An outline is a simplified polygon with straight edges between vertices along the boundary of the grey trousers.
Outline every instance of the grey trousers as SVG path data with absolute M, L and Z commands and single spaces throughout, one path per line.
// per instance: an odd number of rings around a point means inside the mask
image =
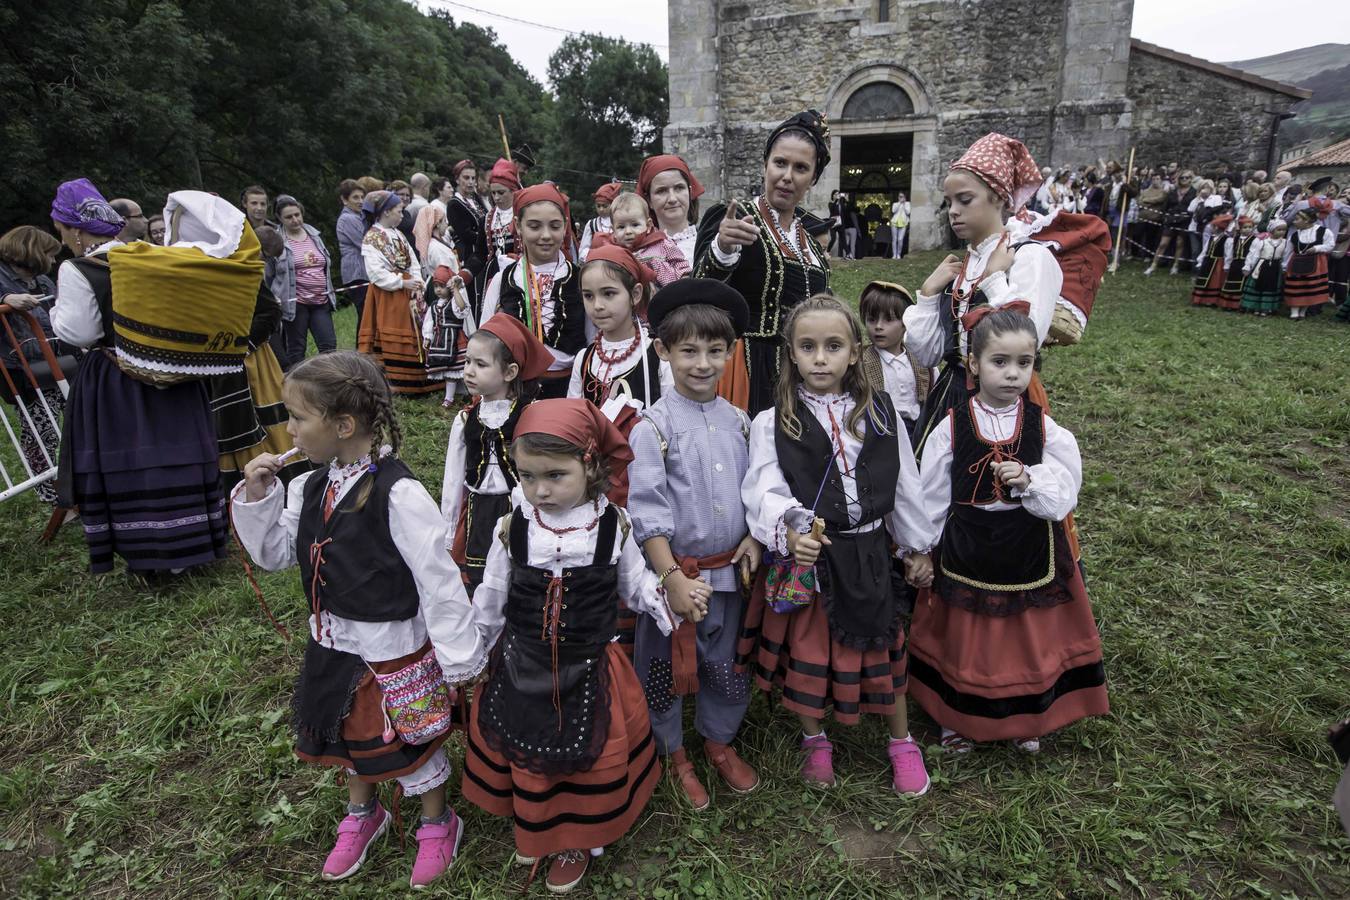
M 696 627 L 699 686 L 696 703 L 695 728 L 705 739 L 728 745 L 734 740 L 750 702 L 748 673 L 736 674 L 734 662 L 744 603 L 740 592 L 713 592 L 710 600 L 708 614 Z M 673 694 L 673 673 L 671 665 L 671 638 L 662 635 L 654 620 L 648 616 L 640 616 L 636 627 L 634 665 L 648 702 L 651 723 L 660 754 L 670 754 L 683 746 L 683 698 Z

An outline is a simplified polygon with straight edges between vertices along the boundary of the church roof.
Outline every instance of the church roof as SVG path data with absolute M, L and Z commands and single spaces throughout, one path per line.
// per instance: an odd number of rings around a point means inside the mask
M 1308 168 L 1321 168 L 1335 166 L 1350 166 L 1350 138 L 1292 161 L 1289 165 L 1280 167 L 1291 171 Z
M 1312 91 L 1299 87 L 1259 76 L 1228 66 L 1206 60 L 1146 42 L 1136 38 L 1131 38 L 1131 49 L 1146 53 L 1242 82 L 1299 100 L 1304 100 L 1312 97 Z

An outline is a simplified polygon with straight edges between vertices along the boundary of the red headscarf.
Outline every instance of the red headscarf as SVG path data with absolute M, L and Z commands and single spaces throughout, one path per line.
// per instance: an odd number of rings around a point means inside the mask
M 1225 230 L 1234 220 L 1234 216 L 1230 214 L 1222 214 L 1211 220 L 1210 225 L 1212 230 L 1216 232 Z
M 493 166 L 489 175 L 489 184 L 500 184 L 514 191 L 522 189 L 517 166 L 511 161 L 504 159 L 498 159 Z
M 595 191 L 593 198 L 597 203 L 610 204 L 618 195 L 622 191 L 623 187 L 622 183 L 618 181 L 613 181 L 603 185 Z
M 438 285 L 444 286 L 448 284 L 457 273 L 448 266 L 440 265 L 435 268 L 431 279 Z
M 589 454 L 598 453 L 609 462 L 612 470 L 621 468 L 633 460 L 634 455 L 627 441 L 611 421 L 588 400 L 578 398 L 537 400 L 528 405 L 520 416 L 514 432 L 515 438 L 532 433 L 549 434 L 563 439 Z
M 569 228 L 571 219 L 569 202 L 567 196 L 560 191 L 555 185 L 549 182 L 546 182 L 521 189 L 515 192 L 513 199 L 513 213 L 515 217 L 519 217 L 524 208 L 536 202 L 551 202 L 560 209 Z
M 452 179 L 457 181 L 460 174 L 467 168 L 475 168 L 473 161 L 469 159 L 462 159 L 452 167 Z
M 990 133 L 974 142 L 960 158 L 950 166 L 950 170 L 963 169 L 976 175 L 1008 203 L 1011 211 L 1015 213 L 1033 196 L 1042 182 L 1040 171 L 1026 146 L 1019 140 L 997 133 Z
M 698 199 L 704 192 L 704 188 L 694 176 L 685 161 L 678 156 L 670 154 L 647 157 L 641 165 L 637 183 L 637 192 L 650 202 L 650 186 L 655 177 L 665 171 L 676 170 L 683 174 L 688 183 L 691 201 Z
M 548 371 L 554 360 L 553 354 L 520 320 L 506 313 L 496 313 L 477 329 L 494 335 L 506 346 L 513 359 L 520 367 L 520 378 L 526 382 L 540 378 Z
M 652 283 L 656 276 L 654 270 L 637 260 L 629 250 L 608 240 L 605 244 L 593 243 L 586 259 L 587 264 L 600 260 L 611 262 L 626 270 L 635 280 L 644 285 Z M 611 235 L 597 235 L 597 239 L 602 236 L 607 238 Z

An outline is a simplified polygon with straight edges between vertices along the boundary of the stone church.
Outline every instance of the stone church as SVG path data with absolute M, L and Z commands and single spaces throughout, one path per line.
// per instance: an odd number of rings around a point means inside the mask
M 1245 169 L 1265 167 L 1281 116 L 1310 92 L 1130 38 L 1134 0 L 669 0 L 670 123 L 665 132 L 665 148 L 686 158 L 714 201 L 732 193 L 758 193 L 764 140 L 775 124 L 800 109 L 817 108 L 829 117 L 833 160 L 805 205 L 822 214 L 834 188 L 885 206 L 902 190 L 913 203 L 911 248 L 934 248 L 941 242 L 936 218 L 943 172 L 971 141 L 989 131 L 1001 131 L 1025 141 L 1040 165 L 1075 166 L 1109 158 L 1124 162 L 1134 145 L 1137 165 L 1176 161 L 1198 167 Z

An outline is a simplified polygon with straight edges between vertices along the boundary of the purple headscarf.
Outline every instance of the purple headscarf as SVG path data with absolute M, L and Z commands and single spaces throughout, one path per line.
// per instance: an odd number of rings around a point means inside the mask
M 125 220 L 108 203 L 101 193 L 88 179 L 82 178 L 60 184 L 52 204 L 51 215 L 53 220 L 97 236 L 114 237 L 124 228 Z

